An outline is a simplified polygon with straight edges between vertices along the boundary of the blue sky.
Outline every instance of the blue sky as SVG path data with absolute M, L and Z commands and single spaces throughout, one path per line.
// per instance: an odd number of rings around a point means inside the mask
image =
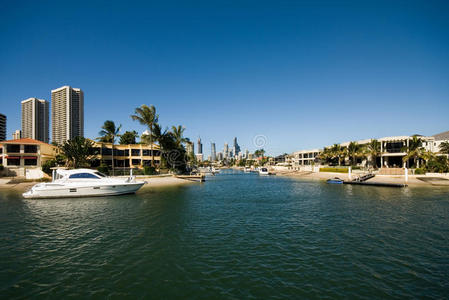
M 145 104 L 157 106 L 162 126 L 185 125 L 187 136 L 194 140 L 201 136 L 206 152 L 210 151 L 210 141 L 215 141 L 218 151 L 236 135 L 243 149 L 256 150 L 252 139 L 259 134 L 266 137 L 265 149 L 272 155 L 352 140 L 375 137 L 414 134 L 432 135 L 449 129 L 449 6 L 447 1 L 194 1 L 120 2 L 108 1 L 10 1 L 0 0 L 0 112 L 8 116 L 8 138 L 20 125 L 20 101 L 29 97 L 50 99 L 50 90 L 65 85 L 80 88 L 85 92 L 85 135 L 92 138 L 97 136 L 103 122 L 108 119 L 123 124 L 124 130 L 145 130 L 129 118 L 135 107 Z

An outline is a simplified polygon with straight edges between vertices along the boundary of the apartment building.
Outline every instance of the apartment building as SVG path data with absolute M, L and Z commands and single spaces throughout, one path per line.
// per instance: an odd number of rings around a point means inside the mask
M 72 139 L 77 136 L 84 136 L 84 94 L 82 90 L 78 88 L 73 88 L 69 86 L 64 86 L 51 91 L 52 111 L 52 141 L 61 144 L 68 140 Z

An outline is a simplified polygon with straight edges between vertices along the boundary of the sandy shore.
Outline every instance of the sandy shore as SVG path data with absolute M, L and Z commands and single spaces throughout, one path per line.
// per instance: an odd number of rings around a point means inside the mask
M 149 188 L 162 187 L 182 185 L 191 184 L 195 183 L 195 182 L 183 179 L 176 178 L 171 176 L 138 176 L 137 180 L 141 181 L 142 180 L 147 182 L 142 188 L 146 189 Z M 0 178 L 0 190 L 13 190 L 21 192 L 25 192 L 34 185 L 39 182 L 30 182 L 12 183 L 14 184 L 8 183 L 13 178 Z
M 390 183 L 398 184 L 402 184 L 406 183 L 408 186 L 426 186 L 430 187 L 435 186 L 447 186 L 449 189 L 449 180 L 443 178 L 433 177 L 430 178 L 423 175 L 419 176 L 420 175 L 415 176 L 411 175 L 408 178 L 408 183 L 405 182 L 404 176 L 396 176 L 380 175 L 376 175 L 375 177 L 366 181 L 367 182 Z M 337 177 L 344 180 L 348 180 L 348 174 L 343 173 L 323 172 L 318 172 L 316 173 L 304 171 L 276 171 L 276 175 L 285 176 L 310 180 L 325 180 Z M 353 179 L 358 175 L 353 174 Z

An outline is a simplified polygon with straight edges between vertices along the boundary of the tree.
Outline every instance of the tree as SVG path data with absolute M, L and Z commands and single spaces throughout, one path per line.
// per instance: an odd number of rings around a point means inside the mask
M 159 118 L 158 114 L 156 112 L 156 108 L 152 105 L 149 107 L 145 104 L 135 109 L 135 115 L 131 115 L 132 120 L 137 121 L 141 124 L 147 127 L 150 133 L 149 136 L 149 144 L 151 145 L 152 153 L 152 159 L 151 164 L 154 168 L 154 165 L 153 132 L 155 126 L 158 122 L 158 118 Z
M 341 162 L 344 161 L 345 158 L 347 154 L 347 150 L 346 148 L 341 146 L 338 144 L 334 144 L 330 149 L 330 154 L 332 158 L 333 159 L 337 159 L 338 161 L 338 165 L 341 165 Z
M 381 153 L 381 146 L 379 141 L 375 139 L 371 139 L 371 140 L 367 147 L 367 151 L 371 158 L 372 167 L 377 168 L 377 158 L 380 157 Z
M 122 125 L 119 125 L 117 128 L 114 122 L 110 120 L 106 120 L 101 128 L 103 129 L 99 132 L 100 137 L 97 139 L 101 142 L 106 143 L 114 143 L 116 138 L 119 134 Z
M 362 151 L 362 147 L 356 142 L 350 142 L 347 148 L 347 152 L 349 156 L 351 164 L 351 165 L 355 165 L 358 156 L 359 157 L 361 155 Z
M 449 172 L 449 162 L 447 157 L 445 156 L 433 156 L 430 160 L 426 162 L 426 170 L 429 172 L 441 173 L 445 173 Z
M 120 137 L 119 145 L 137 144 L 136 139 L 138 137 L 138 133 L 135 131 L 125 131 Z
M 66 166 L 69 167 L 78 168 L 82 166 L 87 166 L 89 161 L 95 154 L 93 146 L 93 142 L 83 137 L 78 136 L 71 140 L 66 141 L 60 148 L 62 153 L 66 158 Z
M 102 142 L 107 143 L 111 143 L 112 145 L 112 172 L 114 176 L 114 145 L 116 138 L 119 134 L 122 125 L 119 125 L 117 128 L 114 122 L 110 120 L 106 120 L 101 128 L 103 129 L 99 132 L 100 136 L 102 136 L 98 139 Z
M 322 151 L 318 154 L 318 158 L 322 161 L 328 164 L 331 159 L 332 155 L 330 149 L 331 148 L 324 147 Z
M 256 156 L 257 157 L 262 157 L 263 159 L 265 152 L 266 151 L 262 148 L 263 149 L 259 149 L 254 152 L 254 153 Z
M 172 126 L 171 133 L 173 136 L 175 140 L 178 147 L 182 145 L 184 143 L 188 141 L 189 140 L 183 137 L 183 136 L 185 129 L 185 128 L 180 125 L 176 126 Z
M 446 142 L 443 142 L 439 145 L 440 153 L 444 154 L 449 155 L 449 143 L 448 141 L 444 141 Z
M 403 158 L 403 162 L 407 162 L 410 158 L 414 160 L 414 165 L 416 165 L 419 169 L 419 159 L 423 157 L 424 149 L 422 146 L 422 139 L 415 135 L 415 137 L 414 135 L 410 141 L 409 139 L 409 145 L 402 148 L 401 152 L 406 152 L 406 154 Z

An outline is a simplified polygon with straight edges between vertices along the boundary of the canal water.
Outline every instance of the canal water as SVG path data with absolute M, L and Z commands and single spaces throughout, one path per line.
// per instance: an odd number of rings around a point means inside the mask
M 426 298 L 446 298 L 449 290 L 449 190 L 441 188 L 406 188 L 402 189 L 328 184 L 274 176 L 266 177 L 234 171 L 226 171 L 214 177 L 208 177 L 206 183 L 175 187 L 143 190 L 134 195 L 98 198 L 47 200 L 23 200 L 17 192 L 0 191 L 0 297 L 5 299 L 24 298 L 129 298 L 240 299 L 255 298 L 264 299 L 363 298 L 367 299 Z

